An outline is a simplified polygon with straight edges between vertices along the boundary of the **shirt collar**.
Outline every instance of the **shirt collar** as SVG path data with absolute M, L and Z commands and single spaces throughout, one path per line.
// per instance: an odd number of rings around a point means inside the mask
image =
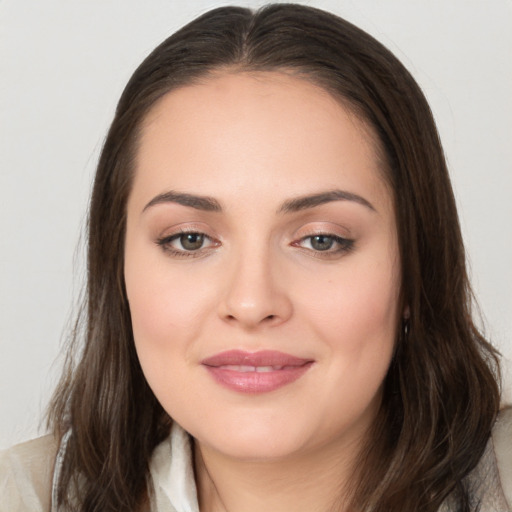
M 155 448 L 150 463 L 150 472 L 153 483 L 157 512 L 199 512 L 193 465 L 192 449 L 190 437 L 178 424 L 174 422 L 169 436 Z

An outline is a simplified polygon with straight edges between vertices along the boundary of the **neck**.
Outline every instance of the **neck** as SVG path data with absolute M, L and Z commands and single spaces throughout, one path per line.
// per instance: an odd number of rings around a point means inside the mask
M 344 443 L 340 441 L 341 446 L 329 445 L 312 451 L 274 460 L 241 460 L 221 454 L 210 448 L 196 444 L 195 455 L 195 466 L 200 508 L 201 512 L 253 512 L 270 509 L 274 512 L 303 512 L 347 511 L 348 494 L 347 490 L 350 486 L 350 478 L 354 471 L 354 465 L 361 446 L 361 439 L 356 442 Z

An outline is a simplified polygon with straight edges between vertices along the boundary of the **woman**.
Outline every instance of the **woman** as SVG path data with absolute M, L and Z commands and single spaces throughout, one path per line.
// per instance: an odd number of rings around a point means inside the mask
M 510 489 L 502 473 L 512 462 L 503 452 L 511 421 L 509 413 L 499 415 L 498 355 L 472 324 L 470 296 L 459 224 L 442 150 L 428 105 L 412 77 L 386 49 L 361 30 L 325 12 L 298 5 L 273 5 L 254 13 L 242 8 L 219 8 L 200 17 L 162 43 L 137 69 L 122 95 L 98 165 L 89 218 L 88 295 L 83 348 L 70 363 L 52 402 L 49 422 L 53 435 L 3 455 L 7 510 L 135 510 L 218 511 L 285 510 L 438 511 L 509 510 Z

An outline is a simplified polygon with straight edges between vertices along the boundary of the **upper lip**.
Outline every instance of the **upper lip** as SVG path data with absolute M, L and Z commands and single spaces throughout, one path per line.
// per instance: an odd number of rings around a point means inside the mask
M 249 352 L 241 350 L 230 350 L 216 354 L 201 361 L 203 365 L 215 367 L 228 366 L 251 366 L 255 367 L 266 366 L 274 366 L 278 367 L 291 366 L 302 366 L 313 361 L 312 359 L 303 358 L 277 351 L 271 350 L 264 350 L 256 352 Z

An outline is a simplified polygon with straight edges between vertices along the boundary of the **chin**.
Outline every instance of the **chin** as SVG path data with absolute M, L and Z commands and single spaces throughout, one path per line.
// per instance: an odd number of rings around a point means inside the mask
M 200 445 L 221 454 L 226 457 L 234 459 L 249 461 L 260 461 L 283 460 L 292 457 L 300 452 L 304 447 L 304 443 L 297 440 L 296 442 L 287 436 L 271 437 L 266 437 L 260 433 L 254 436 L 247 435 L 241 436 L 237 435 L 229 437 L 225 435 L 220 439 L 213 439 L 210 437 L 203 440 L 199 439 L 195 439 Z
M 231 458 L 257 460 L 264 460 L 285 458 L 303 449 L 310 437 L 304 428 L 298 428 L 297 422 L 283 418 L 276 420 L 276 414 L 250 414 L 246 411 L 239 411 L 235 418 L 223 417 L 204 417 L 204 421 L 198 426 L 197 420 L 190 423 L 186 421 L 178 422 L 195 440 L 200 446 Z

